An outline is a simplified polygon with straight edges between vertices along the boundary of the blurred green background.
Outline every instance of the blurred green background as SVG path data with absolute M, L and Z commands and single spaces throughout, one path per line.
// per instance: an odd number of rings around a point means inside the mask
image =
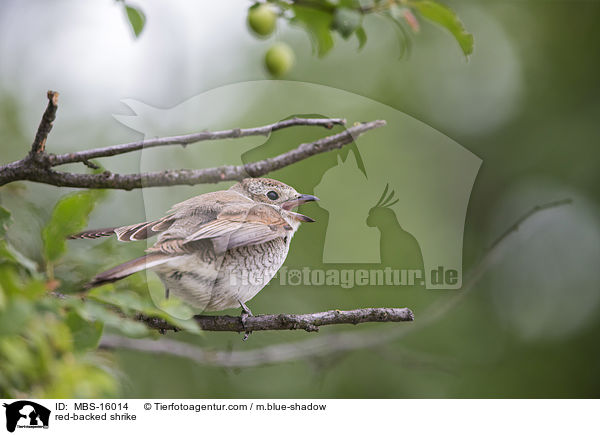
M 375 16 L 366 17 L 364 27 L 370 39 L 360 52 L 356 40 L 336 39 L 336 46 L 324 59 L 313 55 L 307 34 L 297 27 L 281 26 L 269 40 L 258 40 L 248 33 L 245 22 L 249 2 L 139 1 L 148 21 L 139 39 L 133 39 L 121 7 L 112 1 L 81 2 L 66 0 L 56 2 L 5 0 L 0 7 L 0 143 L 2 164 L 25 156 L 44 108 L 47 88 L 61 92 L 58 116 L 47 146 L 50 152 L 66 152 L 140 139 L 141 135 L 113 119 L 113 114 L 132 114 L 120 101 L 128 98 L 166 109 L 212 88 L 244 81 L 270 78 L 263 68 L 263 54 L 273 41 L 286 41 L 296 52 L 296 64 L 285 79 L 334 87 L 384 103 L 440 131 L 484 160 L 469 202 L 464 235 L 464 268 L 466 272 L 500 233 L 536 204 L 572 197 L 573 205 L 541 213 L 506 243 L 507 254 L 457 306 L 435 321 L 419 328 L 420 315 L 432 303 L 460 297 L 460 291 L 431 291 L 422 289 L 296 287 L 271 285 L 250 302 L 254 313 L 305 312 L 373 306 L 410 306 L 418 317 L 415 323 L 323 327 L 318 336 L 343 332 L 382 332 L 406 328 L 400 338 L 373 348 L 259 367 L 232 369 L 207 367 L 185 359 L 122 350 L 81 357 L 112 377 L 114 385 L 99 373 L 96 387 L 78 388 L 77 374 L 72 374 L 73 389 L 45 388 L 43 382 L 21 390 L 21 395 L 151 397 L 491 398 L 598 397 L 600 389 L 598 337 L 600 333 L 600 170 L 600 98 L 598 49 L 600 8 L 599 2 L 539 1 L 448 2 L 475 36 L 475 51 L 468 63 L 450 35 L 424 21 L 409 54 L 400 58 L 396 28 Z M 71 190 L 23 183 L 20 188 L 0 188 L 0 201 L 14 216 L 7 238 L 27 256 L 42 265 L 41 232 L 57 199 Z M 169 338 L 186 341 L 206 349 L 241 351 L 314 338 L 303 331 L 255 332 L 246 343 L 234 333 L 169 334 Z M 56 273 L 68 286 L 145 249 L 140 244 L 117 250 L 114 242 L 73 246 L 70 258 L 82 258 L 81 267 L 76 270 L 57 263 Z M 90 228 L 144 220 L 148 211 L 143 192 L 109 192 L 90 217 Z M 298 232 L 286 264 L 296 266 L 314 263 L 310 249 L 321 232 L 307 227 Z M 303 173 L 333 157 L 324 155 L 273 175 L 302 190 Z M 135 172 L 141 167 L 139 153 L 101 162 L 115 172 Z M 291 145 L 326 133 L 301 128 L 274 134 L 273 139 Z M 0 381 L 24 376 L 8 359 L 0 360 Z M 261 107 L 250 107 L 247 116 L 224 128 L 254 125 L 252 119 L 260 119 Z M 189 197 L 216 186 L 179 187 L 175 196 Z M 311 205 L 302 210 L 322 222 L 327 220 L 326 211 Z M 8 329 L 5 309 L 0 338 L 13 339 L 21 331 Z M 181 157 L 187 167 L 204 167 L 206 158 Z M 42 316 L 33 318 L 28 328 L 44 329 L 48 321 Z M 159 188 L 155 194 L 172 204 L 172 190 Z M 394 154 L 394 143 L 379 143 L 382 153 Z M 228 110 L 215 102 L 215 116 Z M 361 120 L 373 119 L 367 110 Z

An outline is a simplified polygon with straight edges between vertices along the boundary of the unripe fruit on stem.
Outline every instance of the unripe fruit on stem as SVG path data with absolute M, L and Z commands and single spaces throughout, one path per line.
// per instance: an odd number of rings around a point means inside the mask
M 270 74 L 276 77 L 286 74 L 291 68 L 294 62 L 294 52 L 286 43 L 277 43 L 270 47 L 265 56 L 265 65 Z
M 259 36 L 268 36 L 275 30 L 277 16 L 272 6 L 268 4 L 263 3 L 258 5 L 257 5 L 250 8 L 248 14 L 248 24 L 251 30 Z

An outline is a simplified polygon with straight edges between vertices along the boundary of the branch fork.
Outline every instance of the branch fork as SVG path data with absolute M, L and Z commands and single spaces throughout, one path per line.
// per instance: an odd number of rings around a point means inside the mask
M 48 91 L 48 105 L 43 115 L 35 138 L 28 156 L 20 160 L 0 167 L 0 186 L 15 181 L 26 180 L 63 187 L 116 189 L 129 190 L 146 187 L 216 183 L 224 181 L 237 181 L 247 177 L 258 177 L 318 154 L 336 149 L 353 142 L 360 135 L 370 130 L 384 126 L 386 121 L 375 121 L 356 124 L 340 133 L 325 137 L 314 142 L 302 144 L 296 148 L 274 157 L 238 166 L 226 165 L 218 167 L 201 169 L 184 169 L 145 173 L 123 174 L 113 173 L 109 171 L 94 174 L 62 172 L 56 171 L 51 168 L 70 163 L 81 163 L 93 169 L 99 169 L 92 159 L 114 156 L 149 148 L 176 145 L 186 146 L 190 144 L 211 140 L 232 139 L 258 135 L 267 136 L 278 130 L 295 126 L 315 126 L 330 129 L 337 125 L 344 126 L 347 120 L 341 118 L 292 118 L 259 127 L 241 129 L 237 128 L 215 132 L 206 131 L 185 135 L 157 138 L 63 154 L 46 154 L 46 140 L 56 116 L 58 97 L 58 92 Z

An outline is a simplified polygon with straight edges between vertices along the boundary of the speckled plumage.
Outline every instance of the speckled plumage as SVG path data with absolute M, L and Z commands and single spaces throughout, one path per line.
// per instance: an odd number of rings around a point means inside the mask
M 224 255 L 212 261 L 204 261 L 198 253 L 180 256 L 167 263 L 157 266 L 154 270 L 161 279 L 171 294 L 181 298 L 196 307 L 209 311 L 217 311 L 229 308 L 235 308 L 240 306 L 240 301 L 245 303 L 253 298 L 274 276 L 285 260 L 289 249 L 290 237 L 284 242 L 284 238 L 279 238 L 257 245 L 243 246 L 226 251 Z
M 310 195 L 301 195 L 289 186 L 276 180 L 257 178 L 243 180 L 227 190 L 204 194 L 175 205 L 165 217 L 157 220 L 128 226 L 86 231 L 71 238 L 95 238 L 116 234 L 120 241 L 142 240 L 157 235 L 157 242 L 147 250 L 148 254 L 113 268 L 96 276 L 90 283 L 91 287 L 118 280 L 144 269 L 150 269 L 156 272 L 164 284 L 167 294 L 179 297 L 195 307 L 205 311 L 218 311 L 243 305 L 257 294 L 277 272 L 285 260 L 289 250 L 291 239 L 301 222 L 313 222 L 310 218 L 290 210 L 297 205 L 318 199 Z

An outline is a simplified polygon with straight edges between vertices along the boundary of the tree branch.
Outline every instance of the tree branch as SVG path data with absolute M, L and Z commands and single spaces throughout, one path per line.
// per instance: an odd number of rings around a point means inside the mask
M 75 187 L 93 189 L 117 189 L 130 190 L 145 187 L 189 185 L 237 180 L 248 177 L 258 177 L 321 153 L 333 150 L 353 142 L 355 138 L 368 131 L 385 125 L 385 121 L 373 121 L 362 124 L 355 125 L 340 133 L 308 143 L 304 143 L 289 151 L 270 158 L 242 165 L 235 166 L 229 165 L 203 169 L 183 169 L 135 174 L 114 174 L 108 171 L 98 174 L 76 174 L 65 172 L 57 172 L 47 167 L 30 165 L 27 160 L 21 160 L 0 168 L 0 186 L 12 181 L 21 180 L 28 180 L 63 187 Z
M 29 165 L 26 159 L 0 168 L 0 186 L 12 181 L 21 180 L 28 180 L 63 187 L 116 189 L 131 190 L 136 188 L 179 185 L 190 185 L 238 180 L 249 177 L 258 177 L 318 154 L 336 149 L 353 142 L 355 138 L 368 131 L 385 125 L 385 121 L 374 121 L 355 125 L 340 133 L 322 138 L 313 142 L 300 144 L 297 148 L 273 157 L 239 166 L 227 165 L 212 168 L 172 170 L 137 174 L 115 174 L 108 171 L 97 174 L 79 174 L 53 171 L 49 167 Z
M 414 316 L 411 310 L 407 308 L 364 308 L 348 311 L 335 310 L 306 314 L 269 314 L 246 317 L 244 321 L 240 316 L 218 316 L 198 315 L 193 317 L 201 329 L 211 331 L 245 332 L 272 330 L 304 330 L 308 332 L 317 332 L 320 326 L 339 324 L 357 324 L 371 322 L 397 322 L 414 321 Z M 139 315 L 137 318 L 156 330 L 177 330 L 177 328 L 162 319 Z
M 300 118 L 296 117 L 263 126 L 244 129 L 239 128 L 214 132 L 206 131 L 191 134 L 151 139 L 71 153 L 48 156 L 48 161 L 51 166 L 56 166 L 69 163 L 80 162 L 85 162 L 95 158 L 107 157 L 159 146 L 179 145 L 184 146 L 202 141 L 240 138 L 251 136 L 266 136 L 275 131 L 294 126 L 320 126 L 330 129 L 335 125 L 345 125 L 346 120 L 341 118 Z
M 38 154 L 44 153 L 47 137 L 51 130 L 55 119 L 58 106 L 57 105 L 59 93 L 50 90 L 47 92 L 48 104 L 42 118 L 33 143 L 31 147 L 30 156 L 32 157 Z
M 71 173 L 55 171 L 52 167 L 70 163 L 80 162 L 92 168 L 97 168 L 89 159 L 117 155 L 153 147 L 173 145 L 185 145 L 207 140 L 235 138 L 257 135 L 268 135 L 273 131 L 294 126 L 321 126 L 329 129 L 336 125 L 344 125 L 346 121 L 340 118 L 315 119 L 309 118 L 294 118 L 259 127 L 244 129 L 235 129 L 213 132 L 208 131 L 187 135 L 159 138 L 64 154 L 55 155 L 45 153 L 45 143 L 56 115 L 58 92 L 48 91 L 49 104 L 43 116 L 30 153 L 23 159 L 0 167 L 0 186 L 14 181 L 25 180 L 63 187 L 119 189 L 128 190 L 146 187 L 199 184 L 238 180 L 248 177 L 258 177 L 318 154 L 336 149 L 353 142 L 355 138 L 368 131 L 385 125 L 385 121 L 375 121 L 356 124 L 340 133 L 326 137 L 310 143 L 301 144 L 296 148 L 274 157 L 239 166 L 227 165 L 218 167 L 201 169 L 185 169 L 133 174 L 118 174 L 107 171 L 94 174 Z
M 537 205 L 523 215 L 509 227 L 492 243 L 488 249 L 488 252 L 493 250 L 501 241 L 511 233 L 518 231 L 520 225 L 528 219 L 533 215 L 541 211 L 557 207 L 564 205 L 572 204 L 572 199 L 567 198 L 565 199 L 559 200 L 540 205 Z
M 135 339 L 109 334 L 103 334 L 98 347 L 104 349 L 127 349 L 155 354 L 163 354 L 176 356 L 192 360 L 202 365 L 231 368 L 253 367 L 262 365 L 279 363 L 301 359 L 307 356 L 303 352 L 307 342 L 313 343 L 316 339 L 308 340 L 298 343 L 289 343 L 267 346 L 256 350 L 240 351 L 220 351 L 206 350 L 194 345 L 166 338 L 160 340 L 144 339 Z M 333 340 L 328 340 L 333 344 Z

